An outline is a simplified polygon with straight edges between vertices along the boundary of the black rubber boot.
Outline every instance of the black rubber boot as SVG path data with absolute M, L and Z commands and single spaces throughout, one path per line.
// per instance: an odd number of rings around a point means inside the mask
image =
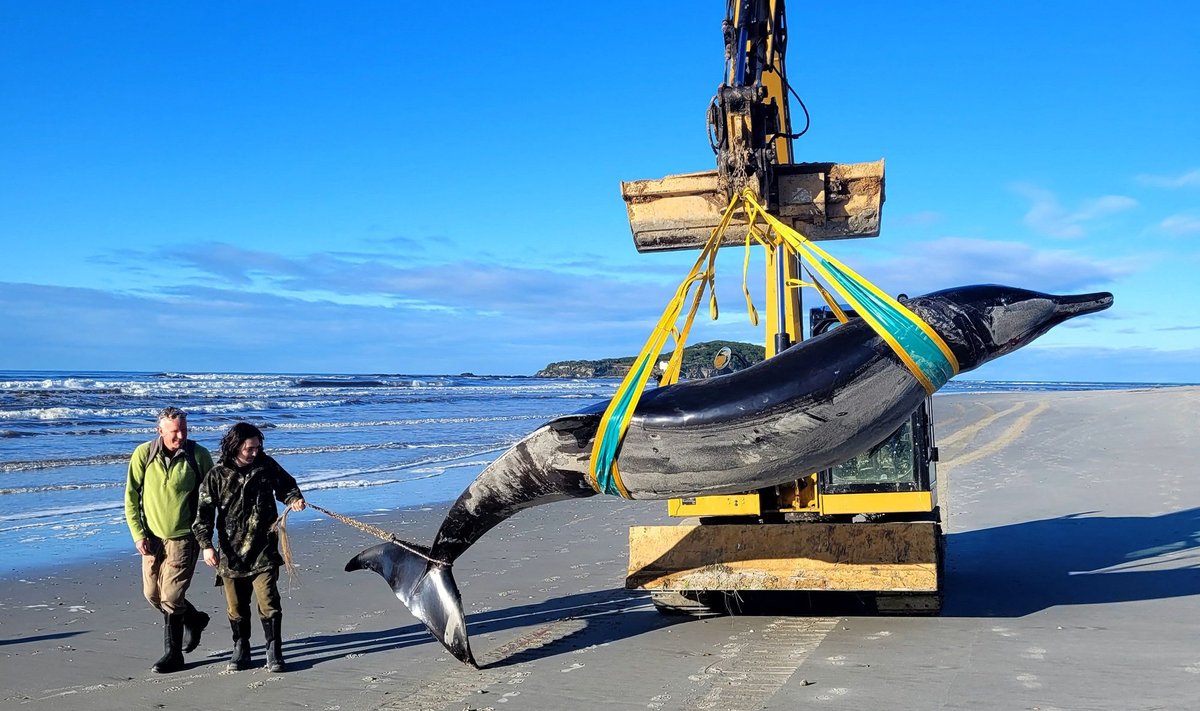
M 250 621 L 248 617 L 238 620 L 229 620 L 233 638 L 233 647 L 230 660 L 227 666 L 227 671 L 240 671 L 249 667 L 251 655 L 250 650 Z
M 164 655 L 152 667 L 152 671 L 156 673 L 172 673 L 184 668 L 184 660 L 182 650 L 183 627 L 185 613 L 177 613 L 173 614 L 164 614 Z
M 269 618 L 261 618 L 266 640 L 265 646 L 267 658 L 267 667 L 269 671 L 278 673 L 286 671 L 286 667 L 281 650 L 281 613 L 278 613 Z
M 202 633 L 209 623 L 210 619 L 208 614 L 197 610 L 189 604 L 188 609 L 184 616 L 183 652 L 189 653 L 195 650 L 200 642 Z

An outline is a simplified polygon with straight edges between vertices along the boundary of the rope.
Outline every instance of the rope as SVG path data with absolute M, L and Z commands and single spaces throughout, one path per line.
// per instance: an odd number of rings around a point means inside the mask
M 442 561 L 436 560 L 411 544 L 382 529 L 321 507 L 310 502 L 306 502 L 307 508 L 312 508 L 354 528 L 396 545 L 416 556 L 436 565 L 448 565 Z M 292 508 L 286 506 L 283 513 L 272 525 L 272 530 L 277 532 L 282 556 L 284 560 L 285 569 L 291 579 L 297 572 L 293 559 L 289 538 L 286 529 L 286 519 Z
M 289 587 L 298 581 L 298 570 L 294 563 L 290 542 L 286 529 L 286 519 L 288 514 L 291 510 L 290 507 L 285 507 L 283 513 L 272 525 L 271 529 L 277 533 L 281 553 L 284 563 L 284 567 L 289 579 Z

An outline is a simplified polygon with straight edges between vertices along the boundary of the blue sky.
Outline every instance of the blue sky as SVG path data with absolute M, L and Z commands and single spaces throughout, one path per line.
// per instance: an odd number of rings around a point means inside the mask
M 722 76 L 721 2 L 487 3 L 106 3 L 0 0 L 0 236 L 6 256 L 0 262 L 0 368 L 20 369 L 531 374 L 550 360 L 635 354 L 694 256 L 685 253 L 641 255 L 633 248 L 618 182 L 712 168 L 703 113 Z M 1087 2 L 842 5 L 792 2 L 788 76 L 812 113 L 812 129 L 795 144 L 797 160 L 887 161 L 887 194 L 881 238 L 829 243 L 825 247 L 889 291 L 913 294 L 964 284 L 995 282 L 1050 292 L 1113 291 L 1114 308 L 1061 326 L 1028 348 L 967 375 L 994 379 L 1200 382 L 1200 312 L 1192 292 L 1200 262 L 1200 58 L 1194 35 L 1200 12 L 1188 3 L 1147 2 L 1136 7 Z M 717 281 L 723 316 L 697 325 L 691 341 L 725 338 L 762 342 L 741 306 L 741 250 L 723 251 Z M 760 268 L 750 270 L 761 310 Z

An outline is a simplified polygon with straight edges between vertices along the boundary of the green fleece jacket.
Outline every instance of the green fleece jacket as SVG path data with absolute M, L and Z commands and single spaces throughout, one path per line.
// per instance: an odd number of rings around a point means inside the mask
M 194 447 L 195 462 L 201 471 L 196 472 L 190 464 L 182 446 L 173 457 L 168 456 L 157 439 L 137 446 L 131 457 L 128 468 L 125 496 L 125 511 L 127 524 L 134 541 L 150 537 L 165 539 L 185 537 L 191 534 L 191 526 L 195 518 L 198 487 L 204 476 L 213 466 L 211 455 L 203 446 L 187 441 L 184 445 Z M 152 457 L 152 449 L 157 451 Z

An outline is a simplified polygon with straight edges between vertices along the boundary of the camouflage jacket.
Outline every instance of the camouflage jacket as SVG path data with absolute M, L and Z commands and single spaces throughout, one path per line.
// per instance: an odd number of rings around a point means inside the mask
M 193 531 L 201 548 L 212 548 L 214 532 L 218 534 L 220 559 L 217 571 L 221 577 L 247 577 L 268 571 L 284 564 L 278 549 L 277 534 L 269 530 L 279 515 L 275 500 L 289 504 L 303 496 L 294 478 L 270 456 L 261 453 L 248 467 L 229 466 L 223 461 L 211 469 L 201 485 Z

